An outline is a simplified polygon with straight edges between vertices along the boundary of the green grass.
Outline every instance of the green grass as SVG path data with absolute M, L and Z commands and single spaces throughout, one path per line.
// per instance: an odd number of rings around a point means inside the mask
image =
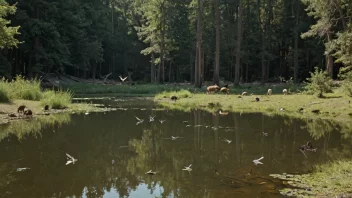
M 194 91 L 195 91 L 193 86 L 188 86 L 166 85 L 157 85 L 153 84 L 135 85 L 104 85 L 100 84 L 82 83 L 76 83 L 74 84 L 73 84 L 62 86 L 62 89 L 69 90 L 76 95 L 79 94 L 125 94 L 144 95 L 142 94 L 148 95 L 152 95 L 160 93 L 166 91 L 178 91 L 182 89 L 188 90 L 193 92 Z
M 66 108 L 71 104 L 72 100 L 72 95 L 70 92 L 62 91 L 45 91 L 41 100 L 41 105 L 43 106 L 48 105 L 53 109 L 62 109 Z
M 288 181 L 289 187 L 284 189 L 280 190 L 280 193 L 286 196 L 305 197 L 332 197 L 346 195 L 352 196 L 352 182 L 351 178 L 352 174 L 352 160 L 341 160 L 337 161 L 318 166 L 316 166 L 313 173 L 301 175 L 274 174 L 270 176 L 277 178 Z
M 190 91 L 186 90 L 182 90 L 178 91 L 174 91 L 168 92 L 165 91 L 161 93 L 156 95 L 155 98 L 157 99 L 166 98 L 170 98 L 172 96 L 177 96 L 178 98 L 179 99 L 184 98 L 188 98 L 192 96 L 192 93 Z
M 341 88 L 336 88 L 333 93 L 326 94 L 324 98 L 318 98 L 313 95 L 309 95 L 301 93 L 285 95 L 281 94 L 275 94 L 270 96 L 255 94 L 251 96 L 243 96 L 239 99 L 239 94 L 234 95 L 234 94 L 227 95 L 219 94 L 193 94 L 186 98 L 182 98 L 176 102 L 171 102 L 170 98 L 164 98 L 165 93 L 159 94 L 155 96 L 154 100 L 162 106 L 169 108 L 188 111 L 195 108 L 202 109 L 212 112 L 214 112 L 221 108 L 221 109 L 236 112 L 262 112 L 268 114 L 279 114 L 302 118 L 310 118 L 314 119 L 319 118 L 326 119 L 330 119 L 343 122 L 351 120 L 352 106 L 350 102 L 351 98 L 345 95 Z M 256 97 L 261 98 L 258 103 L 255 99 Z M 313 110 L 319 110 L 319 113 L 314 113 Z M 298 111 L 303 107 L 303 112 Z M 279 110 L 284 107 L 284 110 Z
M 41 101 L 42 106 L 48 105 L 55 109 L 60 109 L 68 107 L 72 100 L 72 95 L 70 92 L 62 91 L 42 91 L 40 86 L 40 82 L 38 79 L 28 80 L 25 79 L 21 76 L 17 76 L 13 81 L 9 82 L 3 79 L 0 82 L 0 102 L 10 102 L 16 100 L 22 100 Z
M 70 90 L 75 96 L 80 95 L 95 95 L 104 94 L 124 96 L 132 95 L 135 96 L 141 96 L 146 95 L 153 96 L 161 93 L 170 92 L 176 92 L 182 90 L 186 90 L 192 93 L 205 93 L 207 86 L 212 85 L 212 82 L 206 82 L 202 88 L 196 88 L 192 85 L 188 84 L 179 85 L 169 84 L 153 84 L 119 85 L 108 85 L 88 83 L 75 83 L 66 85 L 62 85 L 61 88 L 65 90 Z M 263 85 L 257 84 L 243 84 L 240 86 L 233 87 L 232 85 L 230 88 L 230 94 L 236 94 L 241 93 L 244 91 L 255 94 L 265 94 L 269 88 L 273 90 L 273 93 L 282 93 L 282 89 L 287 89 L 291 92 L 297 92 L 302 89 L 302 85 L 295 86 L 295 85 L 287 83 L 280 84 L 267 84 Z

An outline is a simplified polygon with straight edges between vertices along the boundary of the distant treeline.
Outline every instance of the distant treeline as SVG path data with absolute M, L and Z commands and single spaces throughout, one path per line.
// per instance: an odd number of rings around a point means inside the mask
M 117 79 L 119 75 L 129 76 L 129 80 L 151 82 L 198 81 L 226 80 L 243 82 L 262 81 L 262 82 L 288 80 L 292 76 L 297 83 L 303 81 L 315 67 L 326 68 L 330 75 L 336 78 L 340 67 L 352 65 L 351 44 L 347 41 L 351 39 L 351 5 L 345 1 L 328 0 L 324 1 L 318 0 L 234 0 L 99 0 L 6 0 L 0 0 L 2 10 L 9 9 L 7 3 L 17 8 L 15 13 L 8 12 L 0 16 L 11 21 L 10 27 L 19 27 L 19 34 L 14 36 L 20 43 L 13 47 L 16 43 L 0 43 L 2 48 L 0 55 L 0 75 L 10 78 L 20 73 L 28 77 L 40 76 L 46 73 L 67 74 L 82 78 L 100 78 L 112 72 L 111 77 Z M 219 69 L 219 77 L 213 72 L 217 65 Z M 2 28 L 7 26 L 1 22 Z M 215 57 L 219 54 L 219 62 Z M 219 42 L 218 53 L 216 46 Z

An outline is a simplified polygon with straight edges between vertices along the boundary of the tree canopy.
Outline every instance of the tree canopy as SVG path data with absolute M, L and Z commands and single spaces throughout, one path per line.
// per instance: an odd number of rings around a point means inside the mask
M 204 81 L 218 82 L 217 75 L 221 82 L 225 80 L 237 83 L 258 81 L 265 82 L 277 81 L 293 77 L 296 83 L 304 81 L 316 67 L 326 69 L 330 76 L 336 77 L 340 67 L 349 67 L 352 63 L 352 49 L 350 41 L 352 37 L 351 18 L 352 5 L 347 0 L 307 0 L 295 1 L 273 0 L 238 0 L 234 1 L 222 0 L 186 0 L 182 1 L 170 0 L 73 0 L 69 1 L 53 0 L 36 0 L 32 1 L 20 0 L 0 0 L 0 22 L 1 26 L 0 37 L 0 75 L 9 77 L 21 74 L 30 77 L 47 73 L 67 74 L 82 78 L 100 78 L 110 72 L 115 80 L 120 75 L 129 75 L 134 81 L 153 82 L 197 81 L 197 87 Z

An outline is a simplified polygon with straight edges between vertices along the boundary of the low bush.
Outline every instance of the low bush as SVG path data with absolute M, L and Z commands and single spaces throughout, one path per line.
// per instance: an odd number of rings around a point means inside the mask
M 69 92 L 59 90 L 61 91 L 45 91 L 42 98 L 41 103 L 43 106 L 48 105 L 53 109 L 62 109 L 66 108 L 71 104 L 72 100 L 72 94 Z

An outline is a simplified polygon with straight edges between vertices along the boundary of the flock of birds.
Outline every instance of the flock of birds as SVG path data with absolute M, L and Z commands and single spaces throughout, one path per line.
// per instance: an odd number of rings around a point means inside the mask
M 262 164 L 264 164 L 260 161 L 265 158 L 263 156 L 258 159 L 254 159 L 253 161 L 254 165 Z M 231 130 L 230 128 L 232 127 L 222 127 L 220 126 L 216 127 L 214 126 L 210 128 L 214 130 L 214 131 L 219 129 L 220 128 L 225 128 L 225 131 L 229 131 Z M 170 136 L 172 137 L 164 138 L 163 139 L 175 140 L 180 139 L 185 137 L 174 136 Z M 136 121 L 136 125 L 138 125 L 144 122 L 144 119 L 138 118 L 140 117 L 135 116 L 137 123 Z M 191 169 L 192 164 L 186 166 L 181 170 L 185 171 L 189 171 L 188 172 L 192 171 L 192 167 Z M 152 169 L 148 171 L 144 174 L 153 175 L 154 175 L 158 173 L 157 171 L 153 171 Z M 224 138 L 220 141 L 222 141 L 228 144 L 232 143 L 232 140 L 231 140 Z M 149 118 L 149 122 L 154 122 L 156 116 L 151 116 L 150 114 Z M 194 127 L 198 127 L 205 126 L 203 127 L 208 128 L 211 126 L 203 125 L 194 125 Z M 187 124 L 186 127 L 190 127 L 193 125 L 189 125 L 188 122 L 189 121 L 183 121 L 183 123 Z M 157 120 L 162 124 L 167 121 L 165 120 Z M 268 136 L 268 133 L 262 132 L 263 136 Z M 226 116 L 228 113 L 229 112 L 226 112 Z
M 304 155 L 307 159 L 305 152 L 308 151 L 316 152 L 316 148 L 313 148 L 313 146 L 311 142 L 306 143 L 308 144 L 302 145 L 301 145 L 299 149 Z M 195 125 L 192 127 L 200 127 L 202 126 L 206 128 L 210 128 L 214 130 L 214 131 L 219 129 L 222 128 L 226 130 L 224 131 L 230 131 L 232 127 L 213 126 L 213 127 L 205 125 Z M 261 156 L 261 157 L 252 161 L 255 166 L 264 164 L 261 160 L 263 160 L 265 156 Z M 162 139 L 177 140 L 185 137 L 174 136 L 170 136 L 172 137 L 164 138 Z M 191 169 L 192 164 L 188 165 L 190 166 L 186 166 L 181 170 L 185 171 L 189 171 L 188 172 L 192 171 L 192 167 Z M 137 121 L 136 125 L 138 125 L 144 122 L 144 119 L 138 118 L 136 115 L 135 117 Z M 148 170 L 145 174 L 152 175 L 154 175 L 158 173 L 158 172 L 152 170 Z M 233 141 L 225 138 L 224 138 L 220 141 L 226 142 L 224 143 L 231 144 L 232 142 Z M 155 116 L 150 115 L 149 118 L 149 122 L 154 122 L 155 120 Z M 193 125 L 189 125 L 187 120 L 182 122 L 185 124 L 187 124 L 186 127 L 190 127 Z M 268 136 L 268 133 L 262 131 L 262 135 L 266 137 Z M 157 120 L 162 124 L 167 121 L 165 120 Z M 226 112 L 227 116 L 228 112 Z M 221 113 L 221 109 L 220 112 L 218 113 Z
M 311 142 L 306 143 L 308 144 L 302 145 L 301 145 L 299 149 L 303 154 L 307 159 L 307 157 L 305 153 L 307 151 L 316 152 L 316 148 L 313 148 L 313 146 Z M 205 125 L 194 125 L 194 127 L 199 127 L 204 126 L 206 129 L 210 127 L 215 131 L 219 129 L 220 128 L 224 128 L 226 132 L 227 131 L 230 131 L 232 127 L 213 126 L 213 127 Z M 74 164 L 79 160 L 70 155 L 71 154 L 66 153 L 67 160 L 66 165 L 73 164 Z M 254 165 L 261 165 L 264 163 L 260 161 L 264 159 L 264 156 L 259 157 L 261 158 L 255 159 L 253 161 Z M 164 139 L 177 140 L 185 137 L 174 136 L 172 136 L 168 138 L 162 138 Z M 189 171 L 188 172 L 192 171 L 192 167 L 191 169 L 192 164 L 191 164 L 187 166 L 186 166 L 181 170 L 185 171 Z M 144 119 L 139 118 L 135 115 L 136 121 L 137 119 L 136 125 L 138 125 L 144 122 Z M 158 173 L 158 172 L 152 170 L 148 170 L 145 174 L 152 175 L 154 175 Z M 220 141 L 226 142 L 224 143 L 231 144 L 232 142 L 232 140 L 231 140 L 224 138 Z M 19 172 L 31 169 L 27 167 L 23 167 L 25 168 L 18 168 L 17 171 Z M 151 116 L 150 114 L 149 118 L 149 122 L 154 122 L 156 116 Z M 186 127 L 190 127 L 193 126 L 188 124 L 188 121 L 183 121 L 184 124 L 187 124 Z M 165 120 L 157 120 L 162 124 L 167 121 Z M 268 136 L 268 133 L 262 132 L 263 137 L 264 136 Z M 218 113 L 222 113 L 226 115 L 229 113 L 220 112 Z M 114 164 L 114 160 L 113 159 L 112 164 Z

